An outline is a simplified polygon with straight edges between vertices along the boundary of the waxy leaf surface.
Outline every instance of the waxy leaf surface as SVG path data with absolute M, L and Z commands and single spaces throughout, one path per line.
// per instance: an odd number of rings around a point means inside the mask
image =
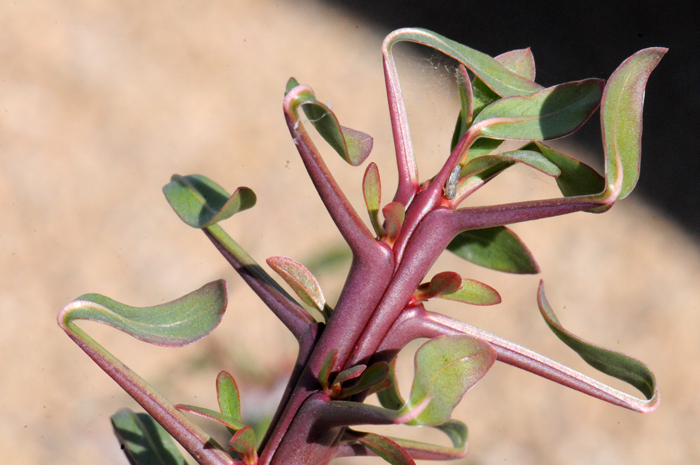
M 606 162 L 606 181 L 610 190 L 619 189 L 618 199 L 625 198 L 635 187 L 639 176 L 641 152 L 642 114 L 645 89 L 649 76 L 667 50 L 663 48 L 649 48 L 637 52 L 622 63 L 609 79 L 604 92 L 601 113 L 601 122 Z
M 216 382 L 217 397 L 220 410 L 222 414 L 231 418 L 240 423 L 241 422 L 240 407 L 240 396 L 237 384 L 232 376 L 225 371 L 221 371 L 217 377 Z
M 510 70 L 493 58 L 485 54 L 453 41 L 431 31 L 419 28 L 408 28 L 398 30 L 390 35 L 392 42 L 405 41 L 410 41 L 426 45 L 440 51 L 462 63 L 485 83 L 488 87 L 501 96 L 524 95 L 540 91 L 542 87 Z
M 195 228 L 204 228 L 217 223 L 254 206 L 256 202 L 256 196 L 253 191 L 246 187 L 239 187 L 231 196 L 217 184 L 202 175 L 191 175 L 187 176 L 173 175 L 170 183 L 164 186 L 163 191 L 172 208 L 185 223 Z
M 461 287 L 456 291 L 452 293 L 438 295 L 439 298 L 458 301 L 474 305 L 494 305 L 501 302 L 501 295 L 493 288 L 476 280 L 467 279 L 463 279 L 461 283 Z
M 418 349 L 415 359 L 415 375 L 410 397 L 402 412 L 409 412 L 426 399 L 430 399 L 430 404 L 414 419 L 408 424 L 437 425 L 449 420 L 451 413 L 464 394 L 480 380 L 492 366 L 496 359 L 496 352 L 489 344 L 467 336 L 442 336 L 429 341 Z
M 267 258 L 268 265 L 282 277 L 285 281 L 305 303 L 323 312 L 325 304 L 325 298 L 318 282 L 308 269 L 301 264 L 288 258 L 279 256 Z
M 385 233 L 390 242 L 393 243 L 399 235 L 405 216 L 405 206 L 399 202 L 391 202 L 385 206 L 382 210 L 385 220 Z
M 65 315 L 68 321 L 82 319 L 101 322 L 121 330 L 141 340 L 154 344 L 174 347 L 189 344 L 198 340 L 210 333 L 220 323 L 227 304 L 227 290 L 225 281 L 219 280 L 208 284 L 197 290 L 174 301 L 152 307 L 139 308 L 125 305 L 98 294 L 86 294 L 80 297 L 72 304 L 76 306 Z
M 538 142 L 534 142 L 527 145 L 522 149 L 535 149 L 545 157 L 553 164 L 557 166 L 561 173 L 556 180 L 558 186 L 563 195 L 567 197 L 572 196 L 589 195 L 598 194 L 604 191 L 605 187 L 605 179 L 591 167 L 574 158 L 552 149 Z
M 539 268 L 530 252 L 514 232 L 503 226 L 484 229 L 465 231 L 456 236 L 447 247 L 449 251 L 477 265 L 503 272 L 522 274 L 535 274 L 539 272 Z
M 292 107 L 296 115 L 297 107 L 301 106 L 307 118 L 323 138 L 345 161 L 353 166 L 358 166 L 368 157 L 372 149 L 373 143 L 372 137 L 360 131 L 341 126 L 337 118 L 328 106 L 319 102 L 312 91 L 308 88 L 300 93 Z M 288 83 L 288 92 L 296 86 L 290 88 Z
M 360 378 L 356 384 L 342 390 L 340 399 L 342 399 L 350 397 L 360 393 L 382 382 L 387 378 L 389 366 L 386 362 L 376 362 L 362 372 Z
M 256 435 L 254 431 L 251 427 L 247 426 L 238 431 L 232 438 L 229 443 L 232 449 L 239 453 L 247 465 L 253 465 L 257 462 L 256 441 Z
M 496 60 L 508 69 L 529 80 L 534 82 L 536 71 L 534 57 L 529 47 L 525 49 L 521 49 L 509 51 L 495 57 Z
M 520 163 L 531 167 L 541 172 L 550 176 L 557 177 L 562 173 L 559 167 L 538 151 L 533 150 L 519 149 L 520 150 L 509 151 L 491 155 L 483 155 L 479 157 L 470 157 L 470 161 L 461 171 L 461 176 L 470 176 L 480 172 L 501 160 L 505 160 Z M 486 162 L 484 158 L 492 159 Z
M 488 124 L 479 132 L 482 136 L 499 139 L 532 140 L 544 140 L 562 137 L 575 131 L 585 122 L 598 107 L 602 96 L 603 81 L 598 79 L 588 79 L 582 81 L 567 83 L 548 88 L 531 95 L 509 97 L 498 100 L 487 107 L 475 118 L 473 125 L 481 123 Z
M 624 354 L 590 343 L 575 335 L 563 328 L 546 299 L 544 291 L 544 285 L 541 280 L 538 292 L 538 304 L 542 315 L 550 328 L 558 338 L 583 358 L 589 365 L 602 372 L 628 383 L 636 388 L 645 395 L 647 399 L 651 399 L 658 394 L 655 377 L 648 367 L 641 362 Z
M 186 461 L 176 446 L 170 435 L 149 415 L 145 413 L 136 413 L 126 408 L 120 410 L 110 418 L 114 431 L 125 454 L 132 465 L 187 465 Z

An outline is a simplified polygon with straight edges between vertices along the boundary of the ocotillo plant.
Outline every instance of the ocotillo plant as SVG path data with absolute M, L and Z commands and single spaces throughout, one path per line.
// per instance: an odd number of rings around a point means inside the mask
M 304 123 L 310 123 L 333 149 L 353 167 L 364 163 L 372 148 L 372 138 L 365 133 L 341 126 L 330 107 L 319 102 L 311 88 L 292 79 L 288 81 L 282 107 L 289 130 L 310 178 L 338 230 L 352 251 L 352 263 L 342 291 L 335 305 L 328 304 L 315 277 L 301 264 L 284 257 L 270 257 L 266 263 L 291 287 L 307 308 L 287 292 L 220 227 L 220 222 L 256 204 L 254 191 L 241 186 L 232 194 L 202 175 L 174 176 L 162 190 L 173 209 L 186 224 L 202 230 L 232 266 L 299 341 L 298 359 L 278 408 L 264 437 L 257 438 L 252 428 L 241 423 L 239 391 L 232 376 L 222 370 L 216 381 L 219 409 L 173 404 L 75 325 L 77 320 L 86 319 L 108 324 L 149 343 L 179 347 L 208 335 L 219 324 L 227 304 L 226 282 L 215 281 L 175 301 L 149 308 L 133 308 L 97 294 L 86 294 L 66 306 L 58 316 L 59 325 L 105 371 L 149 413 L 121 410 L 111 420 L 131 464 L 185 464 L 171 436 L 201 464 L 320 465 L 342 456 L 377 455 L 394 464 L 413 464 L 415 459 L 447 460 L 465 456 L 467 439 L 466 425 L 450 415 L 463 396 L 498 360 L 605 401 L 639 412 L 652 412 L 660 402 L 654 375 L 644 364 L 626 355 L 586 342 L 563 327 L 546 299 L 542 282 L 536 296 L 542 317 L 557 337 L 596 369 L 638 388 L 645 398 L 638 398 L 612 388 L 520 346 L 465 323 L 427 310 L 426 302 L 437 297 L 477 305 L 499 304 L 500 294 L 490 286 L 449 271 L 425 277 L 445 249 L 479 266 L 511 273 L 536 273 L 539 269 L 529 250 L 506 225 L 576 212 L 603 213 L 633 190 L 639 175 L 643 99 L 647 78 L 667 50 L 655 47 L 639 51 L 623 62 L 608 80 L 588 79 L 544 88 L 536 83 L 534 60 L 529 49 L 511 51 L 494 58 L 423 29 L 401 29 L 387 36 L 382 49 L 386 84 L 398 169 L 398 185 L 392 201 L 382 207 L 380 175 L 374 162 L 367 166 L 362 187 L 372 229 L 362 220 L 339 187 L 308 134 Z M 419 180 L 392 48 L 399 41 L 417 42 L 442 52 L 461 63 L 457 72 L 460 106 L 449 157 L 432 179 Z M 563 196 L 559 198 L 460 209 L 461 202 L 514 164 L 522 164 L 554 178 Z M 605 176 L 581 162 L 542 143 L 575 132 L 600 107 L 605 163 Z M 426 425 L 443 431 L 453 443 L 451 447 L 386 437 L 357 430 L 355 426 L 380 424 Z M 409 342 L 419 338 L 429 339 L 416 351 L 414 381 L 407 399 L 401 396 L 395 377 L 395 357 Z M 230 449 L 222 447 L 184 414 L 203 416 L 226 427 L 230 433 Z M 497 151 L 504 140 L 523 141 L 518 150 Z M 376 394 L 382 407 L 365 404 L 364 399 Z

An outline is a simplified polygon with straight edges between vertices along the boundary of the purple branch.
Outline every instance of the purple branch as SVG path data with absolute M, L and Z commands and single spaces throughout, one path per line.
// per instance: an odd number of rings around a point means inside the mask
M 231 465 L 235 463 L 227 453 L 208 435 L 198 427 L 190 422 L 175 407 L 144 380 L 73 323 L 64 321 L 64 317 L 73 307 L 81 302 L 77 301 L 67 306 L 58 315 L 58 324 L 78 346 L 125 391 L 151 415 L 171 435 L 176 439 L 199 464 L 206 465 Z
M 464 334 L 489 343 L 493 346 L 497 353 L 497 360 L 522 369 L 593 397 L 637 412 L 646 413 L 653 411 L 658 405 L 660 398 L 657 394 L 649 400 L 641 399 L 610 387 L 606 385 L 530 350 L 480 329 L 437 313 L 425 312 L 414 315 L 415 322 L 411 326 L 415 337 L 435 337 L 441 335 Z
M 376 240 L 352 206 L 330 172 L 306 130 L 296 114 L 297 109 L 292 109 L 294 102 L 298 99 L 301 92 L 308 92 L 312 90 L 307 86 L 297 86 L 289 92 L 285 98 L 283 106 L 288 127 L 298 151 L 310 177 L 319 195 L 336 226 L 354 254 L 361 254 L 372 255 L 376 253 Z
M 204 229 L 205 234 L 249 286 L 293 334 L 300 344 L 304 345 L 304 338 L 308 338 L 309 327 L 316 324 L 315 320 L 288 294 L 222 229 L 217 225 Z
M 398 186 L 393 201 L 401 203 L 406 206 L 411 202 L 418 188 L 417 169 L 410 135 L 410 131 L 407 119 L 407 114 L 402 94 L 395 62 L 391 52 L 393 44 L 394 34 L 390 34 L 385 40 L 382 47 L 384 73 L 395 149 L 398 171 Z

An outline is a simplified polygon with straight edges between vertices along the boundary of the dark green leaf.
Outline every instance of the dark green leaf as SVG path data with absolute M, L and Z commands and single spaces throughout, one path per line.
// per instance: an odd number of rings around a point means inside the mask
M 285 89 L 285 96 L 294 88 L 298 86 L 299 86 L 299 82 L 293 77 L 290 77 L 286 84 Z
M 504 226 L 484 229 L 465 231 L 456 236 L 447 247 L 448 250 L 465 259 L 477 265 L 503 272 L 522 274 L 538 274 L 539 269 L 531 253 L 514 232 Z
M 457 77 L 458 88 L 460 99 L 460 110 L 451 143 L 451 151 L 454 149 L 459 141 L 466 133 L 471 124 L 473 116 L 473 105 L 472 85 L 466 70 L 463 65 L 460 65 Z
M 483 377 L 496 360 L 496 352 L 490 344 L 468 336 L 443 336 L 432 339 L 418 349 L 415 359 L 415 375 L 410 398 L 400 412 L 406 414 L 415 409 L 420 404 L 430 399 L 429 405 L 408 424 L 438 425 L 448 421 L 453 410 L 465 393 Z
M 85 294 L 74 301 L 70 310 L 65 316 L 65 321 L 84 319 L 101 322 L 121 330 L 141 340 L 154 344 L 168 346 L 182 346 L 197 341 L 211 332 L 220 322 L 227 305 L 227 290 L 225 281 L 220 280 L 208 284 L 197 290 L 172 302 L 151 307 L 140 308 L 127 306 L 99 294 Z
M 606 180 L 609 190 L 616 193 L 619 199 L 625 198 L 633 189 L 639 177 L 641 150 L 642 114 L 645 89 L 649 76 L 667 50 L 663 48 L 649 48 L 637 52 L 622 63 L 610 78 L 605 88 L 601 112 L 601 122 L 606 162 Z
M 374 386 L 382 382 L 387 378 L 389 367 L 386 362 L 378 362 L 373 364 L 365 370 L 363 372 L 358 382 L 348 388 L 342 390 L 340 398 L 343 399 L 351 397 L 373 387 Z
M 145 413 L 135 413 L 128 409 L 122 409 L 110 417 L 114 431 L 131 465 L 187 465 L 186 461 L 177 448 L 170 435 L 149 415 Z
M 408 453 L 394 441 L 388 438 L 371 433 L 354 431 L 349 429 L 345 434 L 353 440 L 359 442 L 384 460 L 393 465 L 415 465 L 414 461 Z
M 195 228 L 204 228 L 217 223 L 254 206 L 256 202 L 256 196 L 253 191 L 246 187 L 239 187 L 231 196 L 217 184 L 202 175 L 193 175 L 187 176 L 173 175 L 170 183 L 164 186 L 163 191 L 172 208 L 185 223 Z
M 623 354 L 588 342 L 575 335 L 563 328 L 546 299 L 544 291 L 544 285 L 541 280 L 538 292 L 538 304 L 542 315 L 550 328 L 560 340 L 582 357 L 584 361 L 599 371 L 626 382 L 633 386 L 645 395 L 647 399 L 652 399 L 657 393 L 655 377 L 648 367 L 638 360 Z
M 542 140 L 562 137 L 576 131 L 591 115 L 598 107 L 602 95 L 603 81 L 598 79 L 588 79 L 582 81 L 572 82 L 551 87 L 530 95 L 503 98 L 493 103 L 483 110 L 475 119 L 473 125 L 481 123 L 485 125 L 480 132 L 482 136 L 499 139 L 532 140 Z
M 456 420 L 450 420 L 441 425 L 433 426 L 440 430 L 450 438 L 454 448 L 462 450 L 466 447 L 468 431 L 467 426 L 463 422 Z
M 561 173 L 557 178 L 557 184 L 563 195 L 567 197 L 572 196 L 600 194 L 605 188 L 605 179 L 592 168 L 576 159 L 554 150 L 538 142 L 534 142 L 527 145 L 522 149 L 528 149 L 537 150 L 551 162 L 559 168 Z
M 501 296 L 496 290 L 489 286 L 478 281 L 464 278 L 461 282 L 461 287 L 456 291 L 452 293 L 438 295 L 438 297 L 445 299 L 458 301 L 474 305 L 493 305 L 501 302 Z
M 378 399 L 383 407 L 392 410 L 398 410 L 406 403 L 399 391 L 398 382 L 395 372 L 396 357 L 390 363 L 387 375 L 387 379 L 391 381 L 391 386 L 377 393 Z

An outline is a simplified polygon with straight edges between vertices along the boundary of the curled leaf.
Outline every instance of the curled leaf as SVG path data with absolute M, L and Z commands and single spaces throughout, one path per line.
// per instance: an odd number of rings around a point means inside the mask
M 353 166 L 359 166 L 369 155 L 373 146 L 373 141 L 372 137 L 360 131 L 345 127 L 340 125 L 338 119 L 328 106 L 319 102 L 310 88 L 304 86 L 298 93 L 292 105 L 293 118 L 298 121 L 298 107 L 302 108 L 306 116 L 322 137 L 345 161 Z M 298 83 L 290 81 L 287 87 L 287 93 L 298 86 Z M 290 89 L 289 85 L 296 83 Z
M 408 413 L 427 399 L 431 400 L 422 412 L 408 424 L 437 425 L 449 420 L 451 413 L 468 389 L 474 386 L 486 373 L 496 360 L 496 352 L 490 344 L 467 336 L 443 336 L 432 339 L 419 348 L 415 357 L 415 375 L 410 398 L 400 412 Z
M 454 272 L 440 272 L 434 276 L 429 283 L 422 283 L 414 294 L 412 300 L 418 302 L 423 301 L 446 294 L 451 294 L 459 290 L 459 289 L 462 284 L 462 279 L 460 275 Z
M 550 328 L 560 340 L 581 356 L 584 361 L 599 371 L 621 380 L 633 386 L 645 395 L 647 399 L 651 399 L 658 394 L 655 378 L 650 369 L 640 361 L 626 355 L 588 342 L 563 328 L 546 299 L 544 291 L 544 285 L 541 280 L 538 291 L 538 304 L 542 315 Z
M 470 176 L 480 172 L 502 160 L 520 163 L 533 168 L 543 173 L 553 177 L 560 177 L 561 171 L 558 166 L 538 151 L 523 148 L 518 150 L 503 152 L 491 155 L 482 155 L 478 157 L 470 157 L 470 161 L 464 167 L 461 172 L 461 176 Z M 485 157 L 488 161 L 484 161 Z
M 187 465 L 186 461 L 176 446 L 170 435 L 149 415 L 145 413 L 135 413 L 129 409 L 123 408 L 110 417 L 114 431 L 125 454 L 132 465 Z
M 61 314 L 64 322 L 82 319 L 100 322 L 112 326 L 146 342 L 158 345 L 177 347 L 192 343 L 206 336 L 220 323 L 227 304 L 227 289 L 225 280 L 219 280 L 210 283 L 197 290 L 174 301 L 156 306 L 143 308 L 127 306 L 99 294 L 85 294 L 67 306 Z
M 387 379 L 392 383 L 387 388 L 377 393 L 378 400 L 383 407 L 392 410 L 399 410 L 405 403 L 405 401 L 401 395 L 399 390 L 397 377 L 395 372 L 396 358 L 393 358 L 389 364 L 389 369 L 387 375 Z
M 308 269 L 301 264 L 286 257 L 276 256 L 267 259 L 268 265 L 281 276 L 284 280 L 305 303 L 317 309 L 323 313 L 326 301 L 318 282 Z
M 252 190 L 246 187 L 239 187 L 231 196 L 217 184 L 202 175 L 191 175 L 187 176 L 173 175 L 170 183 L 163 187 L 163 191 L 172 208 L 185 223 L 195 228 L 204 228 L 217 223 L 254 206 L 256 202 L 256 195 Z
M 501 302 L 501 295 L 493 288 L 476 280 L 466 279 L 461 280 L 461 287 L 456 291 L 452 293 L 441 294 L 436 297 L 445 299 L 458 301 L 474 305 L 494 305 Z
M 460 98 L 460 110 L 451 142 L 451 151 L 455 148 L 460 139 L 464 136 L 471 125 L 473 117 L 473 94 L 471 81 L 464 66 L 460 65 L 457 76 L 458 91 Z
M 499 139 L 532 140 L 542 140 L 562 137 L 576 131 L 592 114 L 598 108 L 602 95 L 603 81 L 598 79 L 589 79 L 581 81 L 566 83 L 548 88 L 531 95 L 514 96 L 500 99 L 487 107 L 475 118 L 473 125 L 484 123 L 480 132 L 482 136 Z
M 477 265 L 504 272 L 523 274 L 535 274 L 539 272 L 539 268 L 529 250 L 513 231 L 504 226 L 476 230 L 464 231 L 456 236 L 447 247 L 448 250 L 465 259 Z
M 601 122 L 606 163 L 606 179 L 608 190 L 615 193 L 619 199 L 625 198 L 634 188 L 639 176 L 641 152 L 642 114 L 645 88 L 650 74 L 668 49 L 656 47 L 642 50 L 634 54 L 622 63 L 612 75 L 605 86 L 601 111 Z
M 379 222 L 378 213 L 381 202 L 381 184 L 379 172 L 377 166 L 373 161 L 367 167 L 363 180 L 363 191 L 365 203 L 370 217 L 370 220 L 377 237 L 381 237 L 384 234 L 382 226 Z

